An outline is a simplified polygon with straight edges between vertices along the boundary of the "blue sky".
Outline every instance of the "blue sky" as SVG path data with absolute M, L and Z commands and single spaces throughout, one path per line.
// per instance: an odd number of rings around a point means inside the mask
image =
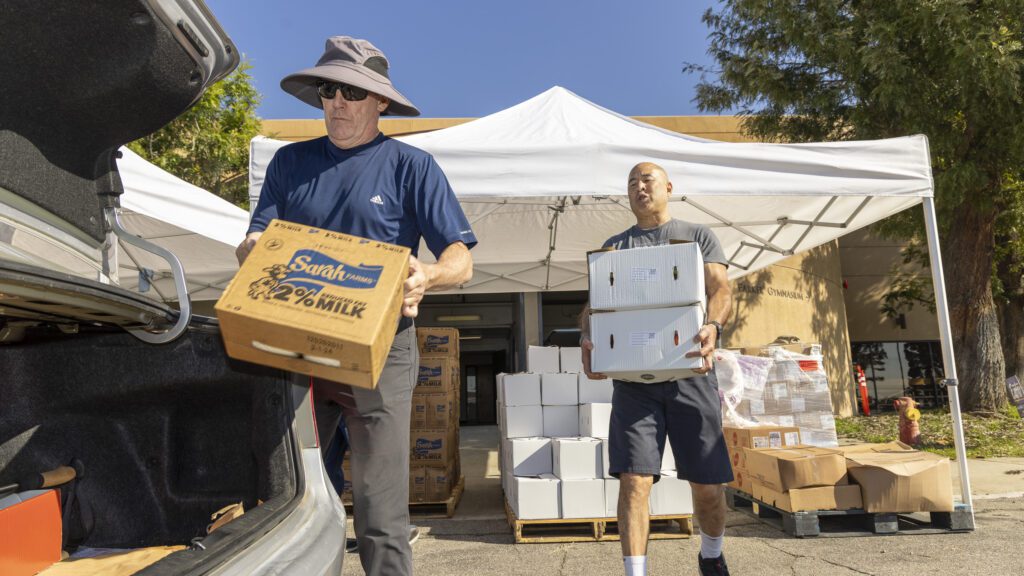
M 280 78 L 316 63 L 328 35 L 349 35 L 369 39 L 389 57 L 394 85 L 420 109 L 424 117 L 478 117 L 504 109 L 558 84 L 596 103 L 626 115 L 675 115 L 700 114 L 693 99 L 698 76 L 681 72 L 685 62 L 707 63 L 707 29 L 700 19 L 713 0 L 519 0 L 504 2 L 481 0 L 363 0 L 355 2 L 336 0 L 205 0 L 226 31 L 252 66 L 251 74 L 264 99 L 258 113 L 265 119 L 319 118 L 321 113 L 279 90 Z

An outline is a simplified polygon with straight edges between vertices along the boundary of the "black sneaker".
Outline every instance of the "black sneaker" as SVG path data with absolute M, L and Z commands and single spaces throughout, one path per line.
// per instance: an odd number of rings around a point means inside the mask
M 357 539 L 353 538 L 347 538 L 345 543 L 346 553 L 354 553 L 358 551 L 358 544 Z
M 702 576 L 729 576 L 729 571 L 723 554 L 716 558 L 706 559 L 699 553 L 698 556 L 699 569 Z

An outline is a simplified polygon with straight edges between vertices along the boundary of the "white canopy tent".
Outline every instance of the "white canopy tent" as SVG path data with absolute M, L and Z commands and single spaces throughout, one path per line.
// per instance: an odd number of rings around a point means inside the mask
M 238 270 L 234 249 L 244 237 L 248 224 L 248 215 L 246 211 L 203 189 L 186 182 L 150 163 L 126 148 L 121 148 L 122 156 L 117 162 L 124 188 L 121 198 L 121 221 L 127 230 L 172 252 L 180 261 L 184 269 L 188 291 L 192 300 L 216 300 Z M 161 301 L 175 301 L 177 296 L 168 263 L 162 258 L 123 241 L 119 241 L 118 262 L 119 285 Z M 151 286 L 143 292 L 146 282 Z M 144 275 L 147 281 L 139 282 Z
M 799 144 L 723 143 L 685 136 L 642 123 L 603 108 L 557 86 L 518 105 L 460 126 L 398 138 L 432 154 L 447 176 L 480 242 L 473 250 L 474 279 L 456 292 L 509 292 L 586 289 L 586 252 L 601 246 L 604 240 L 634 224 L 626 193 L 626 177 L 632 165 L 650 160 L 664 167 L 675 186 L 670 208 L 674 217 L 711 226 L 730 260 L 730 278 L 735 279 L 923 202 L 928 226 L 945 365 L 952 386 L 956 379 L 932 201 L 933 189 L 927 138 L 918 136 L 872 141 Z M 258 137 L 251 142 L 249 195 L 255 207 L 268 163 L 283 142 Z M 956 388 L 950 393 L 965 506 L 972 510 Z M 430 252 L 421 246 L 420 257 L 430 262 Z

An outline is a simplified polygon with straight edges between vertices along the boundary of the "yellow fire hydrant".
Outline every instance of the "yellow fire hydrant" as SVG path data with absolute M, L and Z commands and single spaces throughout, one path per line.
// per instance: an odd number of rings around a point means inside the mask
M 920 433 L 919 422 L 921 415 L 920 410 L 916 407 L 916 403 L 911 397 L 901 397 L 894 401 L 894 407 L 899 413 L 899 437 L 900 441 L 912 446 L 916 446 L 921 442 Z

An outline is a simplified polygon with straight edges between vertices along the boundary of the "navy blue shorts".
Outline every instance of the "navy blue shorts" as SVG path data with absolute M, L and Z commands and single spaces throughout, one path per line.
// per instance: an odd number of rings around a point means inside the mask
M 678 478 L 700 484 L 721 484 L 734 480 L 721 423 L 721 408 L 716 377 L 712 374 L 675 381 L 649 384 L 614 381 L 609 438 L 609 473 L 616 478 L 622 473 L 653 475 L 656 483 L 660 478 L 666 436 L 669 440 L 675 459 Z

